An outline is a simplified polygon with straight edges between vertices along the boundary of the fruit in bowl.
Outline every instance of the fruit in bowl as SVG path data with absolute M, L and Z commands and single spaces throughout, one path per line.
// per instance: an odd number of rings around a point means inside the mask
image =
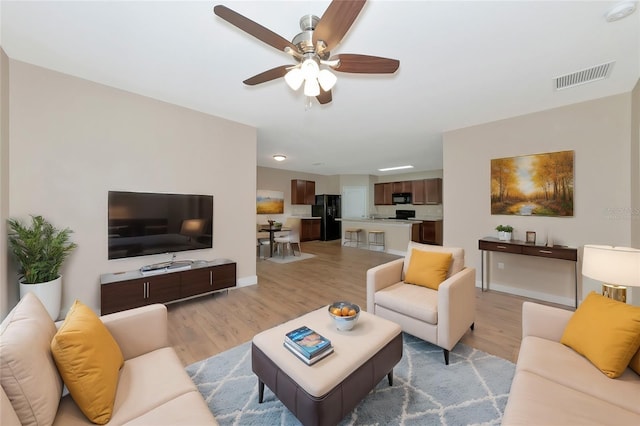
M 328 311 L 331 318 L 333 318 L 336 328 L 340 331 L 347 331 L 352 329 L 357 322 L 361 308 L 356 304 L 344 301 L 339 302 L 335 302 L 329 305 Z

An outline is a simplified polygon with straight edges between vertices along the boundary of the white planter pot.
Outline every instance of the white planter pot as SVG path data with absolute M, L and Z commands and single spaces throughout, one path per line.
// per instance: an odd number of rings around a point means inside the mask
M 25 284 L 20 279 L 20 298 L 22 299 L 26 294 L 30 292 L 37 296 L 42 303 L 53 320 L 57 320 L 61 309 L 61 305 L 62 277 L 60 276 L 56 279 L 48 282 L 33 284 Z
M 511 232 L 499 231 L 498 234 L 498 239 L 504 241 L 510 241 L 512 237 L 512 233 Z

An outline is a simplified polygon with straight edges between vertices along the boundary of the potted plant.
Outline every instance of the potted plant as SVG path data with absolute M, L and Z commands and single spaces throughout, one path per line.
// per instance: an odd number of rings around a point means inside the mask
M 77 245 L 70 241 L 71 230 L 67 228 L 59 230 L 41 216 L 32 216 L 30 227 L 15 219 L 8 219 L 8 225 L 10 229 L 9 236 L 9 245 L 19 264 L 20 283 L 20 295 L 21 299 L 27 292 L 33 292 L 42 301 L 51 317 L 56 320 L 59 314 L 61 305 L 61 282 L 60 269 L 65 259 Z
M 499 225 L 495 228 L 498 232 L 498 239 L 504 241 L 510 241 L 512 237 L 513 227 L 509 225 Z

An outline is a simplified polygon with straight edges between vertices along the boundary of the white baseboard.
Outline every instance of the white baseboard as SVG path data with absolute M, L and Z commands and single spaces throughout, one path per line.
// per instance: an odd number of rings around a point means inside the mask
M 252 276 L 239 278 L 237 281 L 236 287 L 245 287 L 253 285 L 256 285 L 258 282 L 257 274 Z
M 486 284 L 484 289 L 487 289 L 514 295 L 535 299 L 552 303 L 555 303 L 573 307 L 575 306 L 575 301 L 573 298 L 555 295 L 519 288 L 497 284 L 492 284 L 489 288 Z M 481 288 L 481 281 L 476 281 L 476 287 Z

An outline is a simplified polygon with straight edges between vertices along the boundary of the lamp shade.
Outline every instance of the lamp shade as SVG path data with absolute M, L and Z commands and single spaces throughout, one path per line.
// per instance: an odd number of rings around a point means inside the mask
M 640 250 L 635 248 L 619 247 L 600 245 L 584 245 L 582 274 L 590 278 L 606 283 L 621 286 L 633 286 L 640 287 Z
M 304 77 L 302 71 L 296 67 L 288 71 L 284 78 L 289 87 L 294 91 L 299 89 L 304 81 Z
M 330 91 L 334 86 L 337 80 L 337 77 L 327 69 L 324 69 L 318 72 L 318 80 L 320 85 L 324 91 Z
M 313 79 L 306 79 L 304 88 L 304 92 L 305 96 L 310 97 L 314 97 L 319 95 L 320 93 L 320 87 L 318 82 L 315 78 Z

